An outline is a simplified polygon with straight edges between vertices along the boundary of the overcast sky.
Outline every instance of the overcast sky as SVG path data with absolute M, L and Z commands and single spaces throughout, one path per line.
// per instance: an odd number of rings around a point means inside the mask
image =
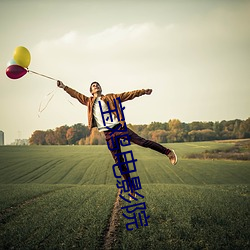
M 17 138 L 29 138 L 33 131 L 52 129 L 65 124 L 70 125 L 81 123 L 87 125 L 87 109 L 62 90 L 56 87 L 56 82 L 30 73 L 17 80 L 10 80 L 5 73 L 8 61 L 12 58 L 14 49 L 18 46 L 25 46 L 31 53 L 30 69 L 63 81 L 67 85 L 88 96 L 90 83 L 96 81 L 100 82 L 104 93 L 118 93 L 151 87 L 154 91 L 150 96 L 146 95 L 124 103 L 126 123 L 139 124 L 148 124 L 153 121 L 166 122 L 175 117 L 183 122 L 202 121 L 219 121 L 239 118 L 244 120 L 250 117 L 250 1 L 193 1 L 159 0 L 149 1 L 145 0 L 123 1 L 86 1 L 82 0 L 60 1 L 32 1 L 24 0 L 20 1 L 4 0 L 0 2 L 0 30 L 1 34 L 0 45 L 0 130 L 5 131 L 5 143 L 9 144 Z M 44 108 L 52 94 L 54 95 L 46 109 L 38 116 L 39 107 Z

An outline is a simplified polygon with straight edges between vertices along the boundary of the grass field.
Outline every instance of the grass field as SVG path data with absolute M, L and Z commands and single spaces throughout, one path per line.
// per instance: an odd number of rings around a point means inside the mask
M 106 235 L 117 194 L 116 181 L 112 171 L 113 160 L 106 146 L 29 146 L 25 147 L 5 146 L 0 148 L 0 249 L 101 249 L 105 248 Z M 197 153 L 218 148 L 224 149 L 230 147 L 232 142 L 224 142 L 207 142 L 168 144 L 167 146 L 175 149 L 179 157 L 179 162 L 177 166 L 171 166 L 166 157 L 150 150 L 133 145 L 123 149 L 128 150 L 132 149 L 136 162 L 137 172 L 132 176 L 139 176 L 142 184 L 140 192 L 145 198 L 137 202 L 146 202 L 148 219 L 148 226 L 136 228 L 132 231 L 126 231 L 126 225 L 129 221 L 120 214 L 111 249 L 250 249 L 250 161 L 214 160 L 202 160 L 188 159 L 184 156 L 190 153 Z M 127 206 L 126 201 L 120 200 L 121 206 Z

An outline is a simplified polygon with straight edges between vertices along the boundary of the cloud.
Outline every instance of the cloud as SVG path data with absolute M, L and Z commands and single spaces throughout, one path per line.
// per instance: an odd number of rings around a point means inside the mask
M 129 25 L 123 24 L 117 24 L 93 34 L 89 34 L 78 31 L 70 31 L 54 39 L 41 41 L 34 49 L 37 60 L 42 61 L 43 67 L 48 67 L 48 56 L 51 63 L 59 68 L 71 68 L 75 74 L 80 75 L 83 68 L 88 72 L 97 72 L 105 74 L 123 69 L 123 74 L 131 73 L 136 71 L 140 74 L 154 71 L 155 73 L 164 75 L 166 71 L 188 70 L 192 67 L 200 68 L 203 73 L 202 67 L 207 69 L 212 68 L 216 68 L 214 62 L 224 66 L 226 72 L 226 65 L 233 61 L 241 52 L 250 49 L 246 46 L 249 39 L 248 22 L 249 18 L 246 14 L 247 10 L 237 9 L 236 11 L 229 9 L 224 10 L 216 9 L 204 15 L 193 16 L 183 22 L 174 23 L 169 22 L 162 25 L 151 22 L 137 23 Z
M 58 40 L 59 45 L 60 43 L 65 44 L 74 44 L 75 41 L 76 43 L 77 37 L 77 33 L 76 31 L 72 31 L 68 33 L 67 33 Z
M 132 43 L 134 44 L 138 44 L 138 42 L 150 35 L 150 32 L 154 29 L 154 25 L 151 23 L 145 23 L 141 24 L 136 24 L 128 26 L 126 26 L 123 24 L 119 24 L 105 30 L 99 33 L 95 34 L 91 36 L 87 39 L 87 48 L 93 50 L 100 50 L 114 47 L 115 46 L 119 47 L 124 46 L 126 46 Z
M 114 46 L 120 46 L 121 44 L 125 45 L 131 42 L 136 43 L 138 39 L 142 39 L 150 35 L 150 32 L 156 27 L 150 23 L 143 23 L 141 24 L 135 24 L 128 26 L 123 25 L 125 24 L 119 24 L 108 28 L 98 33 L 91 35 L 82 34 L 77 31 L 70 31 L 57 38 L 48 40 L 44 40 L 38 43 L 35 47 L 35 49 L 40 50 L 49 49 L 53 49 L 56 47 L 63 47 L 66 49 L 76 49 L 75 45 L 80 46 L 80 51 L 91 49 L 97 49 L 99 50 L 113 47 Z
M 108 28 L 98 33 L 91 35 L 84 34 L 77 31 L 70 31 L 60 37 L 54 39 L 42 41 L 34 47 L 34 51 L 41 56 L 44 55 L 44 51 L 51 56 L 62 53 L 70 60 L 75 60 L 76 56 L 95 60 L 96 58 L 100 59 L 102 56 L 106 59 L 118 56 L 127 56 L 129 52 L 134 52 L 140 50 L 142 50 L 148 46 L 150 47 L 154 41 L 151 36 L 160 36 L 155 33 L 162 32 L 152 23 L 144 23 L 140 24 L 136 24 L 130 25 L 118 24 Z M 133 57 L 133 53 L 129 55 Z
M 35 44 L 35 50 L 39 51 L 43 51 L 49 49 L 54 49 L 59 46 L 60 48 L 64 47 L 65 48 L 69 48 L 71 47 L 78 41 L 79 37 L 79 33 L 76 31 L 71 31 L 69 32 L 64 34 L 60 37 L 53 39 L 48 40 L 44 40 L 40 41 L 36 46 Z
M 48 70 L 49 65 L 53 65 L 53 68 L 66 68 L 68 67 L 80 73 L 83 67 L 87 71 L 95 71 L 104 72 L 112 68 L 114 70 L 120 67 L 125 68 L 130 66 L 131 62 L 141 62 L 142 57 L 146 57 L 147 51 L 153 46 L 154 40 L 151 36 L 157 37 L 158 28 L 152 23 L 143 23 L 130 25 L 118 24 L 94 34 L 89 35 L 78 31 L 70 31 L 57 38 L 48 40 L 43 40 L 34 47 L 32 53 L 37 60 L 37 67 Z

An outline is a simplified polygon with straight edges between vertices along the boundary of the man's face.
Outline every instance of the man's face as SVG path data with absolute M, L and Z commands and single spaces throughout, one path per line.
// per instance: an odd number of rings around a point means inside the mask
M 102 91 L 101 86 L 97 83 L 93 83 L 91 86 L 91 93 L 93 94 L 99 92 L 101 93 Z

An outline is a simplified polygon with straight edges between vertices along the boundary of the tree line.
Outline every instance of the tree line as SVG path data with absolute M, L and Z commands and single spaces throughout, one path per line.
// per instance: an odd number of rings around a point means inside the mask
M 243 120 L 238 119 L 226 121 L 224 120 L 220 122 L 206 122 L 196 121 L 189 123 L 182 122 L 177 119 L 172 119 L 167 122 L 151 122 L 150 124 L 138 125 L 127 124 L 127 126 L 139 135 L 147 139 L 155 141 L 159 143 L 180 142 L 206 141 L 213 140 L 239 139 L 250 138 L 250 118 Z M 63 125 L 54 129 L 50 129 L 46 131 L 38 130 L 34 131 L 29 140 L 30 145 L 101 145 L 106 143 L 103 133 L 99 133 L 96 128 L 90 131 L 86 125 L 79 123 L 72 126 Z

